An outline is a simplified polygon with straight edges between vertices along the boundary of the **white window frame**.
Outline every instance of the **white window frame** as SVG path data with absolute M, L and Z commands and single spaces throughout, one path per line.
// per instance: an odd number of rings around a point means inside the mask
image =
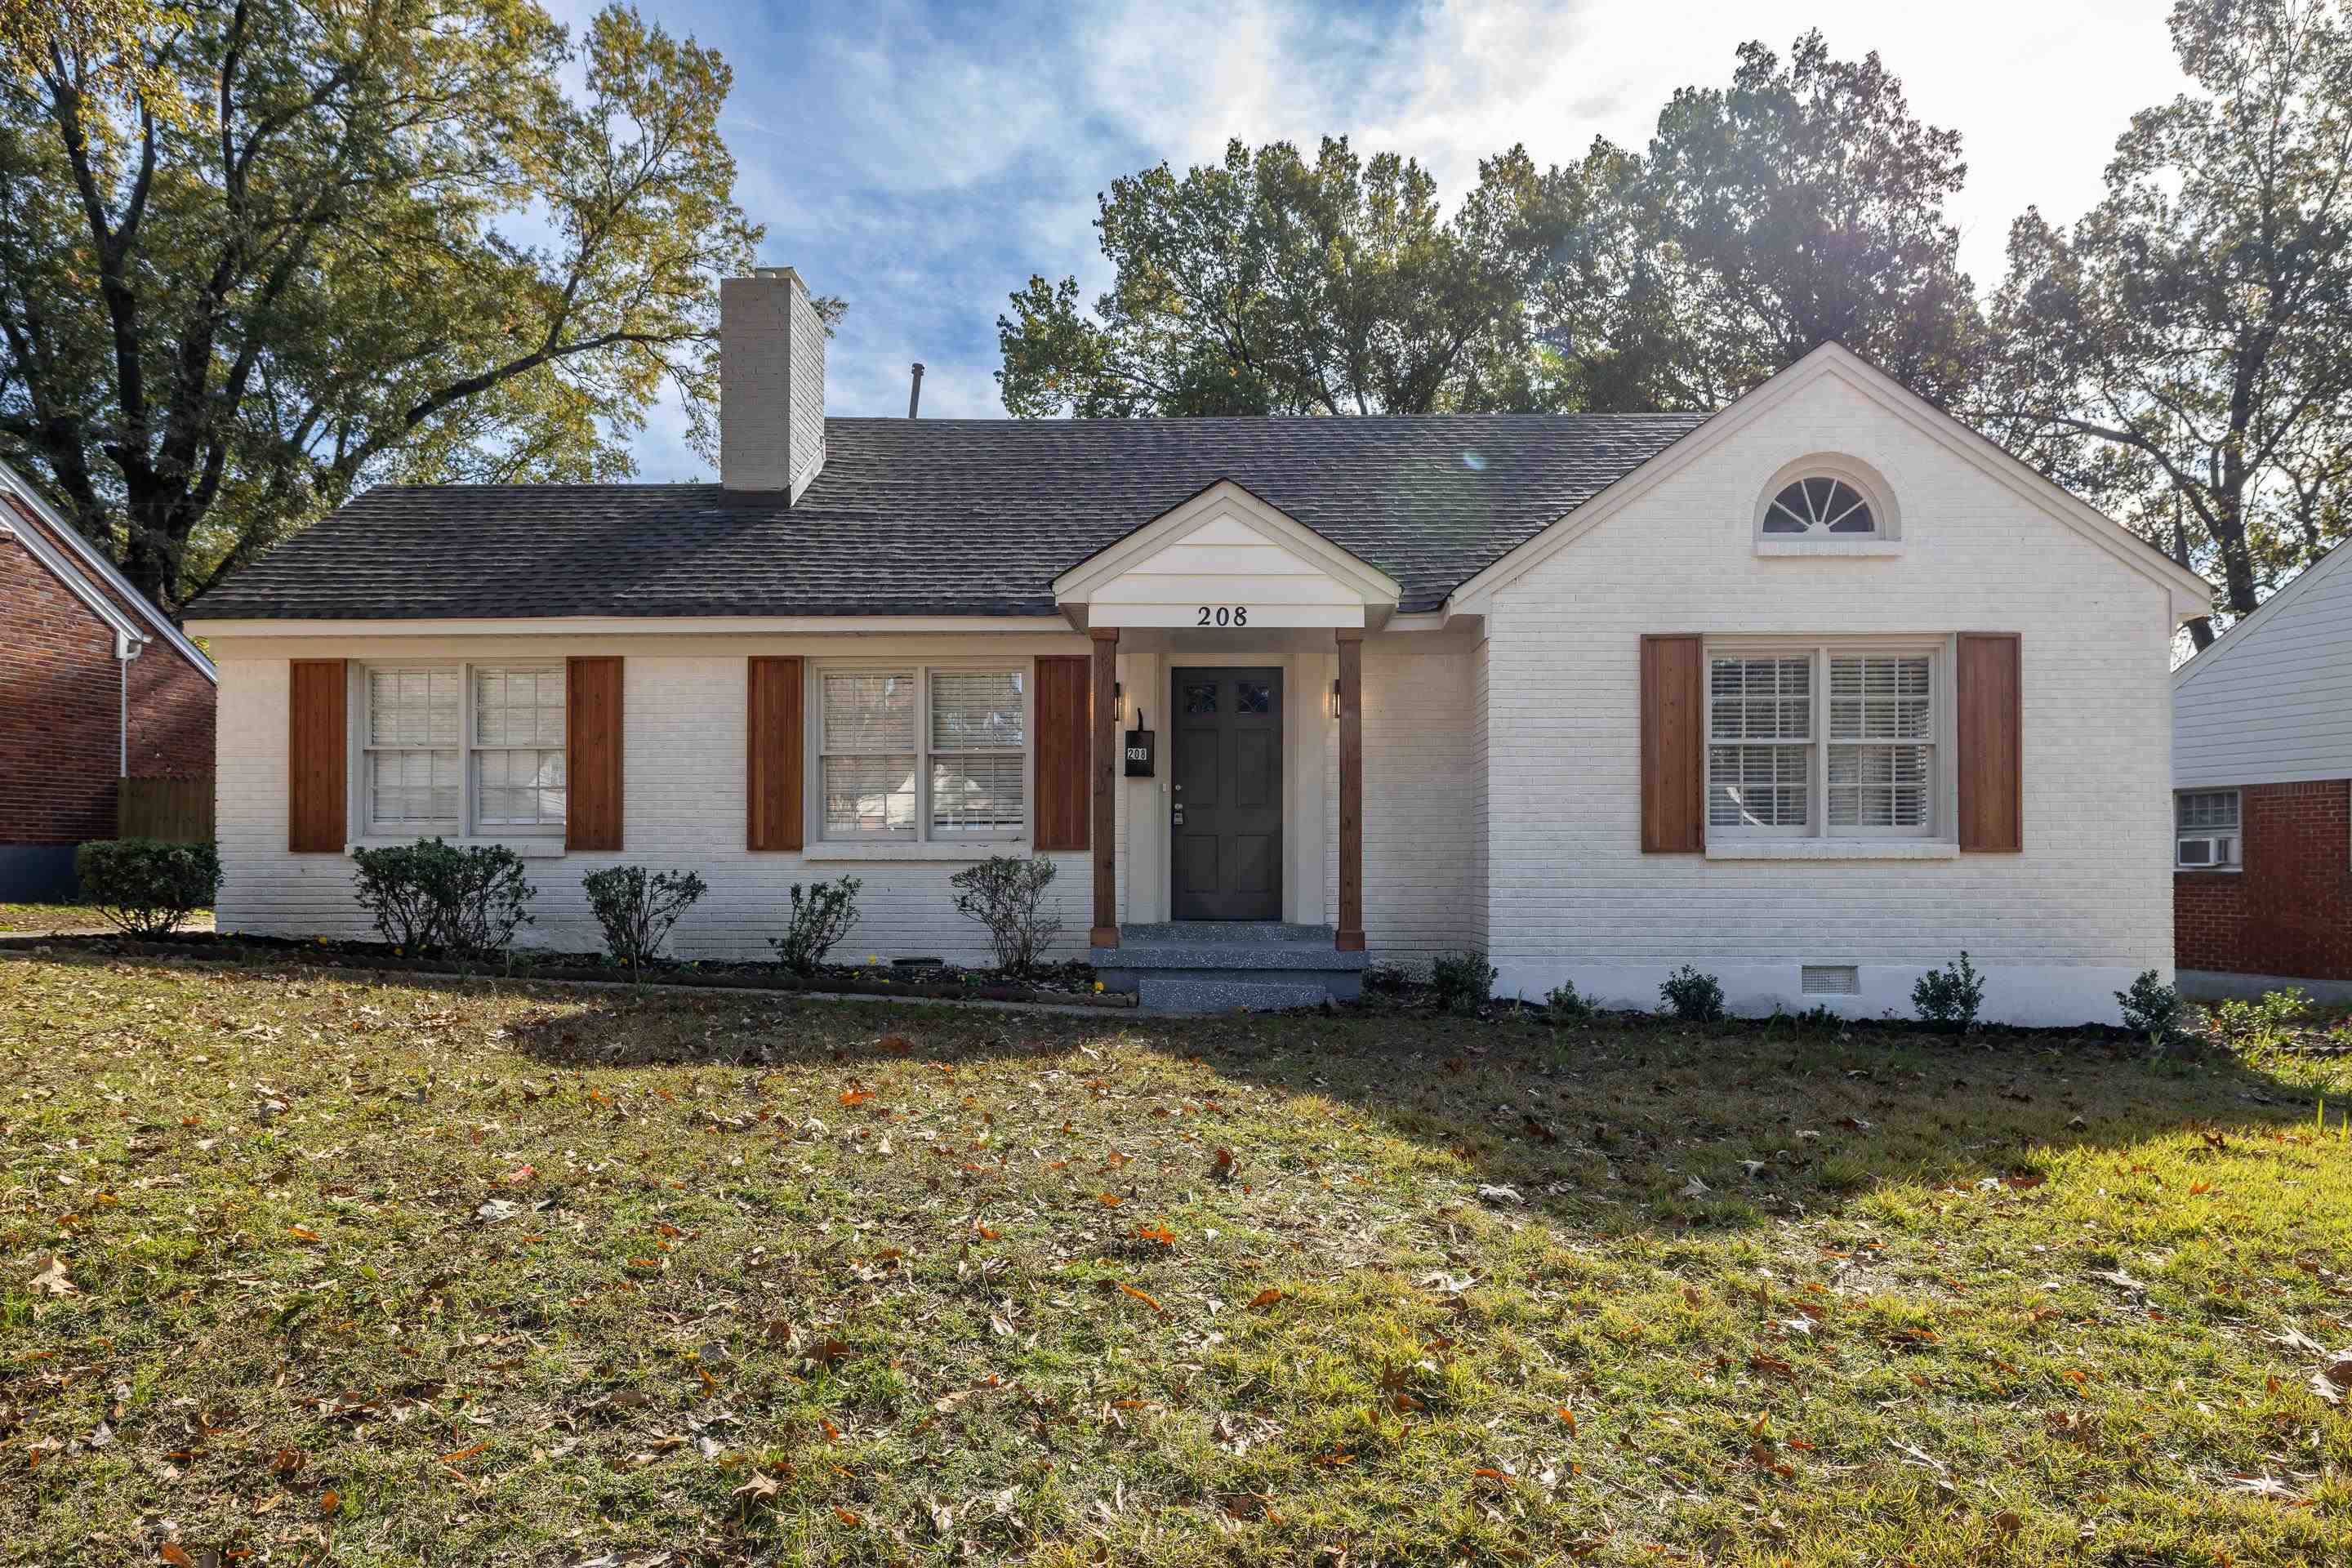
M 1956 711 L 1950 638 L 1821 637 L 1708 638 L 1704 642 L 1702 688 L 1703 830 L 1710 842 L 1790 839 L 1829 843 L 1854 842 L 1956 843 Z M 1927 658 L 1931 736 L 1921 743 L 1930 748 L 1927 819 L 1924 826 L 1828 826 L 1828 758 L 1831 746 L 1871 742 L 1832 742 L 1830 735 L 1830 660 L 1849 655 Z M 1807 821 L 1801 826 L 1713 825 L 1714 780 L 1713 666 L 1718 658 L 1786 658 L 1801 656 L 1811 659 L 1809 687 L 1811 708 L 1807 752 Z
M 1843 454 L 1817 453 L 1783 466 L 1763 488 L 1756 500 L 1751 532 L 1757 549 L 1772 553 L 1898 553 L 1902 531 L 1900 511 L 1890 484 L 1872 468 Z M 1768 531 L 1765 525 L 1780 495 L 1790 485 L 1811 479 L 1827 479 L 1848 486 L 1868 504 L 1874 528 L 1870 532 Z
M 803 711 L 810 716 L 803 748 L 806 842 L 836 845 L 931 845 L 1014 844 L 1028 842 L 1034 826 L 1036 745 L 1034 660 L 1025 657 L 1010 658 L 809 660 L 806 667 Z M 844 832 L 827 830 L 823 763 L 827 754 L 824 678 L 842 674 L 910 674 L 917 681 L 912 746 L 916 788 L 912 833 L 887 829 Z M 932 758 L 958 754 L 950 752 L 934 752 L 931 742 L 931 678 L 938 673 L 1003 673 L 1018 675 L 1022 685 L 1023 742 L 1020 751 L 1023 792 L 1022 820 L 1015 826 L 939 832 L 932 822 Z
M 476 763 L 481 753 L 568 749 L 568 665 L 564 659 L 505 658 L 493 660 L 444 659 L 353 661 L 352 681 L 352 820 L 363 838 L 412 840 L 436 837 L 469 840 L 563 840 L 566 822 L 526 824 L 481 823 Z M 404 670 L 455 670 L 458 686 L 457 737 L 458 814 L 456 818 L 381 822 L 374 816 L 374 756 L 377 752 L 394 750 L 452 750 L 448 747 L 379 747 L 372 745 L 372 675 Z M 489 670 L 553 673 L 566 683 L 566 739 L 559 747 L 487 745 L 477 741 L 477 673 Z M 566 766 L 566 814 L 568 818 L 570 781 Z
M 2211 789 L 2175 790 L 2173 796 L 2175 822 L 2175 869 L 2183 871 L 2240 873 L 2243 871 L 2243 833 L 2242 792 L 2237 787 Z M 2228 797 L 2231 820 L 2228 826 L 2210 825 L 2193 828 L 2181 824 L 2183 802 L 2193 796 Z M 2181 846 L 2191 841 L 2203 841 L 2209 846 L 2209 860 L 2192 863 L 2182 858 Z

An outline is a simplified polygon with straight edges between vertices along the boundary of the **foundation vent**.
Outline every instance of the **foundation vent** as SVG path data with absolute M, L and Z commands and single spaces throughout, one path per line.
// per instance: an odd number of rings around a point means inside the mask
M 1848 965 L 1803 965 L 1801 971 L 1801 993 L 1809 995 L 1853 995 L 1860 993 L 1857 966 Z

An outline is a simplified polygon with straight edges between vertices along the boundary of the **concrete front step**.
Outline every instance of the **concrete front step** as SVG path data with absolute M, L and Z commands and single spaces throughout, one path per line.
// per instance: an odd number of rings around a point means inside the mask
M 1321 1006 L 1329 997 L 1329 989 L 1320 978 L 1270 980 L 1175 972 L 1153 972 L 1141 976 L 1139 1000 L 1142 1008 L 1190 1013 L 1211 1013 L 1240 1010 L 1263 1011 Z
M 1367 954 L 1336 950 L 1332 927 L 1288 922 L 1176 921 L 1121 926 L 1119 945 L 1091 950 L 1098 979 L 1109 990 L 1137 993 L 1143 1006 L 1186 1012 L 1307 1006 L 1360 996 Z

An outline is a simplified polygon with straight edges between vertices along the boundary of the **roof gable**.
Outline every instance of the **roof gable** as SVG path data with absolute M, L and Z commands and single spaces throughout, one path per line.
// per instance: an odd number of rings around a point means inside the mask
M 4 462 L 0 462 L 0 525 L 8 525 L 26 550 L 118 635 L 136 645 L 163 639 L 207 679 L 217 680 L 212 661 L 85 539 L 51 509 L 37 489 Z
M 1676 442 L 1630 471 L 1581 507 L 1460 584 L 1447 598 L 1448 614 L 1483 614 L 1490 596 L 1660 483 L 1826 377 L 1832 377 L 1963 458 L 2132 569 L 2168 589 L 2177 621 L 2205 614 L 2210 607 L 2210 584 L 1979 433 L 1936 407 L 1840 344 L 1827 342 L 1752 390 Z
M 1057 605 L 1079 626 L 1167 626 L 1220 623 L 1194 619 L 1195 607 L 1209 616 L 1240 607 L 1259 626 L 1359 626 L 1380 624 L 1396 605 L 1402 590 L 1395 580 L 1229 479 L 1222 480 L 1057 576 L 1053 584 Z
M 2176 693 L 2192 681 L 2239 658 L 2244 649 L 2264 640 L 2272 625 L 2298 618 L 2304 612 L 2305 603 L 2322 584 L 2331 582 L 2352 557 L 2341 542 L 2319 560 L 2306 567 L 2212 643 L 2171 672 Z

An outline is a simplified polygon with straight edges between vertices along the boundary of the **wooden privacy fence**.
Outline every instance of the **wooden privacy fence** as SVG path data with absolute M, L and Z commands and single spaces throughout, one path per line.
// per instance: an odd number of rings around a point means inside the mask
M 179 776 L 118 779 L 118 837 L 190 842 L 211 840 L 215 835 L 214 801 L 215 775 L 209 773 Z

